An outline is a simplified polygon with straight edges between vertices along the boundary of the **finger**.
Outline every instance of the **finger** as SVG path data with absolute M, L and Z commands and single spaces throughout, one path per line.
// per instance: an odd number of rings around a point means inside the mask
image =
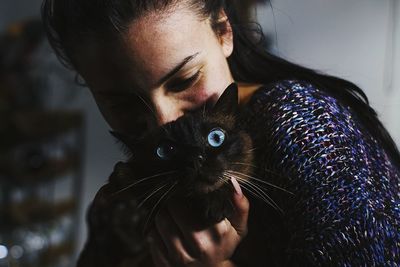
M 161 237 L 156 230 L 153 230 L 149 235 L 149 240 L 150 252 L 155 266 L 158 267 L 172 267 L 172 266 L 168 261 L 167 256 L 167 252 L 164 244 L 161 238 Z
M 213 238 L 215 242 L 220 242 L 221 240 L 229 238 L 229 239 L 236 238 L 237 238 L 237 234 L 236 229 L 235 229 L 227 218 L 225 218 L 225 219 L 214 225 L 211 230 L 212 230 Z
M 169 258 L 173 261 L 182 264 L 188 264 L 194 262 L 195 258 L 190 255 L 185 247 L 183 235 L 171 216 L 167 211 L 161 211 L 156 217 L 156 227 L 159 233 L 168 253 Z
M 235 211 L 233 215 L 229 218 L 229 220 L 232 225 L 236 230 L 238 234 L 242 237 L 246 235 L 247 233 L 247 225 L 250 205 L 248 200 L 243 194 L 239 184 L 236 179 L 232 176 L 231 181 L 231 182 L 235 190 L 234 195 L 233 193 L 232 201 L 235 207 Z
M 172 218 L 175 222 L 183 236 L 187 246 L 188 252 L 196 258 L 201 258 L 204 253 L 205 248 L 204 247 L 209 244 L 211 239 L 213 238 L 209 228 L 206 228 L 197 221 L 193 212 L 185 205 L 173 200 L 169 203 L 168 208 Z
M 193 212 L 186 206 L 181 203 L 173 202 L 169 206 L 170 213 L 176 224 L 180 229 L 185 239 L 185 243 L 190 254 L 200 261 L 205 262 L 209 260 L 208 257 L 215 254 L 215 249 L 219 247 L 222 243 L 227 244 L 236 244 L 242 238 L 238 234 L 235 228 L 234 229 L 228 219 L 226 219 L 205 228 L 195 221 L 194 217 L 190 216 Z

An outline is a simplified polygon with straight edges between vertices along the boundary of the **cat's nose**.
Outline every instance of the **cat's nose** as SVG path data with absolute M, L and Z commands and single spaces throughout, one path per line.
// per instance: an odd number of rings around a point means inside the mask
M 198 154 L 197 159 L 200 163 L 203 163 L 204 161 L 205 160 L 203 155 L 199 155 Z
M 205 159 L 203 155 L 199 155 L 195 156 L 193 163 L 194 161 L 194 166 L 196 170 L 197 168 L 197 170 L 202 167 L 203 163 L 204 163 Z

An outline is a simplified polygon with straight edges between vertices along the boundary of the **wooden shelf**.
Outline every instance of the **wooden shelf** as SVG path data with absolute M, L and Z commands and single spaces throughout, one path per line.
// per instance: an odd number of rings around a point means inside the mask
M 3 207 L 3 209 L 0 209 L 0 213 L 3 218 L 7 218 L 7 225 L 4 225 L 5 228 L 17 228 L 22 226 L 31 225 L 38 223 L 45 223 L 53 221 L 58 218 L 64 216 L 64 215 L 73 213 L 77 207 L 77 203 L 75 199 L 69 199 L 61 201 L 54 203 L 44 201 L 33 198 L 24 201 L 20 203 L 15 203 L 7 207 Z M 4 220 L 2 223 L 5 224 Z
M 52 246 L 50 247 L 45 251 L 41 254 L 41 262 L 42 266 L 49 266 L 47 267 L 53 266 L 57 263 L 60 258 L 64 256 L 72 256 L 75 247 L 73 242 L 69 241 L 66 242 L 56 246 Z
M 84 142 L 84 112 L 77 110 L 44 110 L 46 98 L 41 89 L 52 84 L 40 84 L 41 78 L 32 80 L 28 74 L 32 70 L 29 66 L 32 56 L 44 56 L 39 52 L 44 36 L 41 21 L 36 19 L 19 22 L 13 25 L 6 34 L 0 36 L 1 54 L 9 54 L 7 58 L 0 82 L 0 141 L 0 227 L 1 243 L 7 247 L 20 246 L 25 250 L 21 257 L 8 257 L 2 260 L 0 264 L 12 267 L 53 267 L 72 258 L 78 236 L 79 215 L 79 207 L 82 197 L 83 166 L 82 157 Z M 43 240 L 43 247 L 26 243 L 36 237 Z M 64 263 L 72 266 L 72 260 Z
M 14 112 L 7 118 L 5 122 L 8 126 L 7 129 L 2 128 L 2 136 L 7 136 L 8 138 L 7 142 L 2 142 L 0 146 L 5 149 L 9 149 L 17 145 L 34 142 L 42 142 L 55 137 L 61 134 L 64 134 L 71 130 L 81 128 L 83 124 L 83 117 L 81 111 L 53 111 L 31 110 L 27 110 L 25 111 L 18 111 Z
M 79 159 L 78 154 L 74 153 L 65 158 L 61 159 L 50 159 L 46 161 L 45 166 L 36 170 L 23 170 L 15 163 L 4 161 L 0 165 L 0 170 L 5 178 L 8 185 L 13 186 L 32 186 L 37 184 L 54 180 L 67 174 L 77 169 L 79 163 Z

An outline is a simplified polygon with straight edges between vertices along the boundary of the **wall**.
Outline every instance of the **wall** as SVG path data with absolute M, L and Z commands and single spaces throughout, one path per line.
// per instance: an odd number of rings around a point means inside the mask
M 398 119 L 393 115 L 400 110 L 395 108 L 400 105 L 398 77 L 400 73 L 399 64 L 399 56 L 393 61 L 393 52 L 399 50 L 400 42 L 393 43 L 395 33 L 399 40 L 399 14 L 394 16 L 394 5 L 399 9 L 399 1 L 395 0 L 301 0 L 272 0 L 272 6 L 264 4 L 258 6 L 256 14 L 267 35 L 276 40 L 273 52 L 287 59 L 314 69 L 350 80 L 362 88 L 366 93 L 372 105 L 377 111 L 384 123 L 389 129 L 394 137 L 399 138 Z M 397 24 L 396 34 L 393 25 L 395 20 Z
M 398 144 L 400 144 L 400 117 L 399 119 L 400 111 L 400 1 L 394 0 L 392 8 L 393 37 L 390 45 L 388 45 L 392 52 L 393 53 L 388 53 L 388 66 L 392 68 L 391 76 L 389 76 L 386 96 L 387 102 L 387 117 L 385 118 L 388 123 L 388 127 Z
M 79 109 L 83 111 L 85 115 L 86 127 L 84 165 L 83 198 L 83 204 L 81 208 L 81 217 L 79 246 L 82 247 L 86 238 L 87 229 L 84 220 L 87 207 L 97 191 L 106 180 L 112 171 L 113 166 L 117 161 L 122 160 L 122 156 L 110 135 L 108 132 L 109 128 L 106 124 L 101 116 L 93 99 L 88 89 L 75 86 L 73 76 L 71 73 L 69 89 L 75 91 L 73 101 L 68 103 L 65 107 L 72 109 Z M 15 21 L 29 17 L 39 17 L 40 11 L 41 0 L 0 0 L 0 32 L 4 31 L 9 24 Z M 56 88 L 52 93 L 59 94 L 59 88 Z M 53 60 L 47 58 L 45 62 Z
M 38 16 L 41 3 L 41 0 L 0 0 L 0 31 L 7 27 L 7 25 L 17 20 L 24 19 L 28 17 Z

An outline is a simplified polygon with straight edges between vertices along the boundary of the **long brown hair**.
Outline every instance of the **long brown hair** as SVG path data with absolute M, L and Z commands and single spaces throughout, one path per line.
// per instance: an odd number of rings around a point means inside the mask
M 81 0 L 44 0 L 42 7 L 42 18 L 49 41 L 62 63 L 73 69 L 77 69 L 75 58 L 82 43 L 99 42 L 106 40 L 117 39 L 123 34 L 130 22 L 138 18 L 148 11 L 155 10 L 167 12 L 177 4 L 183 2 L 188 5 L 201 16 L 211 18 L 213 28 L 217 35 L 225 26 L 217 21 L 221 10 L 225 11 L 232 27 L 234 39 L 234 51 L 228 61 L 234 79 L 239 82 L 263 83 L 264 84 L 278 81 L 284 79 L 296 79 L 308 81 L 340 100 L 345 105 L 349 106 L 368 130 L 383 146 L 396 165 L 400 169 L 400 154 L 393 140 L 378 118 L 376 112 L 368 103 L 368 99 L 362 90 L 354 84 L 346 80 L 328 75 L 291 63 L 268 52 L 264 45 L 262 31 L 253 24 L 239 21 L 236 10 L 235 1 L 214 0 Z

